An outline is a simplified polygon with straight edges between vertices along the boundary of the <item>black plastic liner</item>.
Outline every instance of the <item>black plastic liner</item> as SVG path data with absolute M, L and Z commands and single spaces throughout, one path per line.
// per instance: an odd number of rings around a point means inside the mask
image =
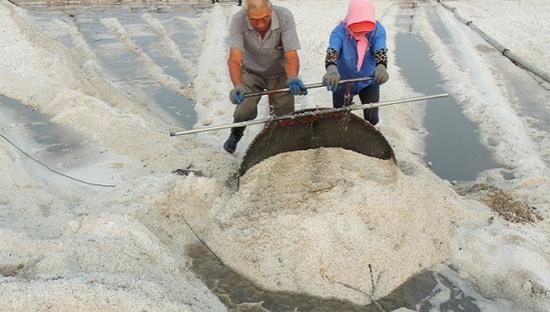
M 257 135 L 248 148 L 241 164 L 239 176 L 243 175 L 250 168 L 263 160 L 275 155 L 286 152 L 324 147 L 338 147 L 354 151 L 368 156 L 395 161 L 394 152 L 384 136 L 369 123 L 362 118 L 348 111 L 335 112 L 328 109 L 307 109 L 309 110 L 296 111 L 295 114 L 309 112 L 313 114 L 295 118 L 291 118 L 267 123 L 261 132 Z

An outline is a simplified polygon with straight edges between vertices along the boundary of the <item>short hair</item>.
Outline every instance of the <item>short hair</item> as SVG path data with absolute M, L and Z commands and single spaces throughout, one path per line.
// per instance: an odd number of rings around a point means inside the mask
M 250 9 L 257 10 L 262 9 L 266 7 L 271 7 L 271 3 L 270 0 L 245 0 L 245 5 L 244 3 L 243 7 L 247 12 Z

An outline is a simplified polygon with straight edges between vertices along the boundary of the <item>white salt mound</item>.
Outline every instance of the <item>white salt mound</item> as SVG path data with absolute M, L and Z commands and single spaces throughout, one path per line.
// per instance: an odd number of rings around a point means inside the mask
M 202 214 L 214 215 L 214 222 L 201 230 L 210 247 L 231 267 L 263 288 L 276 291 L 290 291 L 350 300 L 358 304 L 365 304 L 386 295 L 417 272 L 449 258 L 449 238 L 453 231 L 452 221 L 456 213 L 456 204 L 449 197 L 431 190 L 429 182 L 421 177 L 410 177 L 402 173 L 393 161 L 377 159 L 339 148 L 322 148 L 280 154 L 263 161 L 252 168 L 241 178 L 239 191 L 234 194 L 225 206 L 219 205 Z
M 0 228 L 0 311 L 107 311 L 226 311 L 225 307 L 217 299 L 204 285 L 193 276 L 182 270 L 186 264 L 186 259 L 176 259 L 150 231 L 139 222 L 129 217 L 117 215 L 105 215 L 98 217 L 85 217 L 68 225 L 69 232 L 58 239 L 35 239 L 23 234 Z

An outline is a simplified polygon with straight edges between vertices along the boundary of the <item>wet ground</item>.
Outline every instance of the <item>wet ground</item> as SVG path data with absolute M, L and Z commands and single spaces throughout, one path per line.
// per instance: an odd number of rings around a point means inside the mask
M 429 102 L 425 109 L 424 126 L 427 130 L 425 159 L 435 173 L 442 178 L 451 181 L 473 181 L 479 173 L 485 170 L 501 167 L 493 158 L 490 150 L 480 143 L 478 126 L 463 115 L 462 108 L 454 97 L 450 96 L 445 98 Z M 396 36 L 396 63 L 402 69 L 402 73 L 414 91 L 424 94 L 434 94 L 448 92 L 443 88 L 444 82 L 442 78 L 430 56 L 432 52 L 419 34 L 415 33 L 414 20 L 415 8 L 409 7 L 403 7 L 397 21 L 400 31 Z M 440 23 L 435 23 L 434 28 L 440 30 L 442 36 L 446 35 Z
M 488 43 L 480 40 L 481 41 L 476 48 L 481 53 L 479 53 L 490 66 L 498 71 L 495 75 L 499 78 L 500 87 L 504 89 L 507 100 L 511 103 L 516 113 L 529 128 L 528 133 L 533 142 L 540 146 L 539 153 L 547 165 L 550 165 L 550 155 L 545 151 L 544 146 L 548 146 L 550 138 L 550 89 L 548 89 L 548 84 L 541 83 L 539 79 L 532 74 L 516 65 Z M 435 12 L 435 8 L 428 7 L 435 32 L 446 45 L 452 48 L 453 53 L 456 57 L 460 57 L 460 51 L 458 50 L 460 45 L 445 26 L 441 16 Z M 478 35 L 472 31 L 472 36 Z
M 83 150 L 87 148 L 87 142 L 78 133 L 57 124 L 52 123 L 49 116 L 45 115 L 33 110 L 19 101 L 0 95 L 0 119 L 2 134 L 20 148 L 26 151 L 32 151 L 32 154 L 44 160 L 55 160 L 56 165 L 67 167 L 74 165 L 77 161 L 82 163 Z M 13 139 L 16 138 L 28 138 L 23 141 Z
M 459 279 L 457 273 L 452 267 L 441 265 L 436 267 L 437 271 L 427 270 L 411 278 L 388 295 L 368 305 L 359 305 L 349 302 L 295 293 L 267 291 L 260 288 L 246 278 L 233 271 L 227 266 L 223 264 L 204 245 L 195 245 L 188 248 L 188 254 L 193 260 L 192 270 L 207 286 L 213 292 L 230 308 L 235 308 L 240 304 L 255 303 L 270 311 L 299 311 L 332 312 L 336 311 L 349 312 L 370 312 L 391 311 L 403 307 L 422 312 L 433 311 L 434 307 L 438 311 L 461 311 L 478 312 L 483 310 L 477 305 L 481 302 L 486 305 L 486 300 L 474 292 L 471 285 Z M 367 298 L 371 298 L 368 290 L 355 290 L 364 294 Z
M 73 50 L 82 51 L 82 47 L 75 49 L 77 43 L 84 43 L 89 54 L 81 57 L 97 59 L 101 71 L 107 79 L 124 91 L 126 96 L 145 107 L 170 125 L 190 129 L 196 121 L 196 115 L 189 93 L 194 71 L 193 64 L 197 63 L 200 49 L 193 48 L 200 45 L 200 19 L 197 15 L 198 9 L 191 5 L 182 4 L 175 6 L 139 5 L 129 6 L 100 6 L 84 7 L 76 6 L 52 8 L 31 8 L 32 20 L 49 36 L 58 40 Z

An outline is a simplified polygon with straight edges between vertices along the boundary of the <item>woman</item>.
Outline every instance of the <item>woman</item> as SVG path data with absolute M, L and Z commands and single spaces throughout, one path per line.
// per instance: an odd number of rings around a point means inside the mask
M 323 82 L 327 85 L 327 89 L 333 92 L 333 107 L 337 108 L 350 103 L 345 103 L 347 99 L 351 100 L 358 93 L 362 104 L 378 102 L 380 97 L 379 86 L 387 81 L 389 76 L 386 70 L 387 63 L 386 33 L 384 27 L 375 18 L 375 9 L 371 0 L 351 0 L 346 18 L 332 31 L 325 61 L 326 73 L 323 77 Z M 379 122 L 378 108 L 364 109 L 364 118 L 374 126 Z M 374 79 L 346 85 L 339 85 L 340 78 L 345 79 L 358 78 L 372 76 Z

